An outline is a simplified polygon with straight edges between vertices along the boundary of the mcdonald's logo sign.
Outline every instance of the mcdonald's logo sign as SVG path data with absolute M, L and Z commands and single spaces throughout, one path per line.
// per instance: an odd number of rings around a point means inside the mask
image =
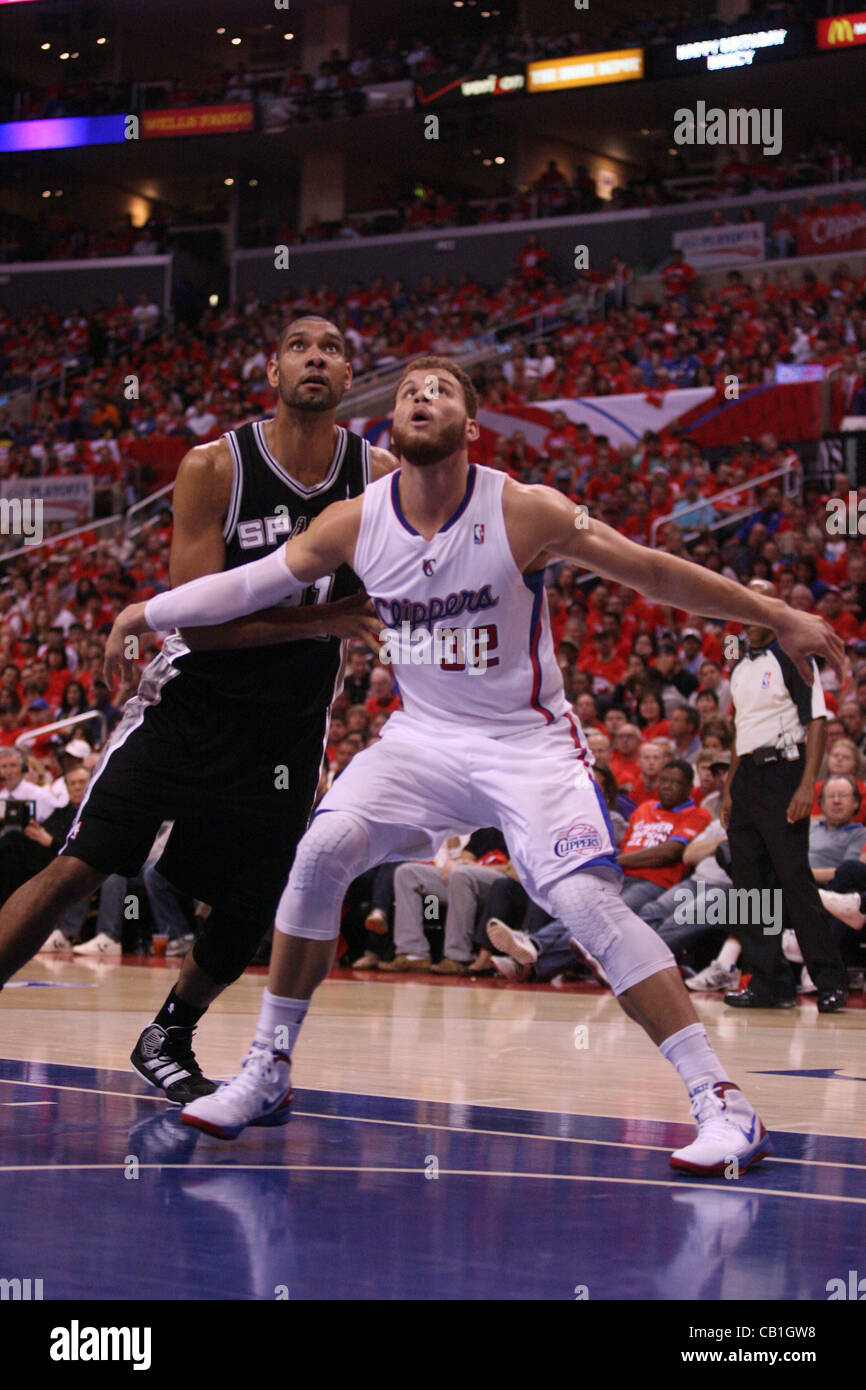
M 817 42 L 820 49 L 828 50 L 866 43 L 866 12 L 857 13 L 822 19 L 817 22 Z

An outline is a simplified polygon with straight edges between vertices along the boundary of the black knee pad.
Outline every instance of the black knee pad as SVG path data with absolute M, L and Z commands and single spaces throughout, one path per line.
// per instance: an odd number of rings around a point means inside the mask
M 193 948 L 193 958 L 197 966 L 217 984 L 226 986 L 238 979 L 253 958 L 262 939 L 272 924 L 270 920 L 230 914 L 215 908 L 205 921 Z

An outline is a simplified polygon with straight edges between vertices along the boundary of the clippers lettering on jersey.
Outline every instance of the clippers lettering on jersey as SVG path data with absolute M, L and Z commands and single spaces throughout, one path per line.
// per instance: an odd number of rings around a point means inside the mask
M 499 598 L 491 593 L 491 585 L 485 584 L 479 589 L 453 591 L 443 598 L 435 597 L 426 602 L 414 602 L 407 598 L 397 600 L 373 599 L 379 615 L 385 625 L 394 628 L 400 628 L 403 623 L 408 623 L 411 628 L 419 627 L 432 628 L 433 624 L 441 619 L 457 617 L 465 612 L 474 613 L 498 606 Z
M 260 520 L 256 519 L 239 522 L 236 533 L 239 545 L 243 550 L 259 548 L 266 545 L 273 546 L 280 540 L 294 537 L 307 528 L 310 519 L 305 515 L 299 516 L 293 525 L 287 511 L 279 515 L 272 515 Z
M 597 829 L 592 824 L 579 822 L 567 829 L 557 832 L 553 847 L 556 857 L 560 859 L 572 854 L 582 857 L 590 857 L 600 853 L 602 846 L 602 839 Z

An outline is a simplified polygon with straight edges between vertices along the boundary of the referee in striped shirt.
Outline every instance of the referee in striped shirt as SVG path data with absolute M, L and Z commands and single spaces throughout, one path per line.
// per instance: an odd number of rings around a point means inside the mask
M 810 816 L 817 773 L 824 753 L 827 711 L 816 665 L 812 658 L 813 685 L 808 685 L 768 628 L 747 626 L 748 651 L 732 668 L 731 685 L 736 733 L 735 749 L 720 808 L 720 820 L 728 828 L 733 883 L 740 889 L 781 889 L 784 925 L 792 927 L 816 989 L 819 1013 L 843 1010 L 847 1001 L 847 972 L 834 937 L 831 918 L 821 901 L 808 859 Z M 789 1008 L 796 1003 L 795 980 L 782 952 L 780 924 L 747 922 L 738 929 L 752 978 L 749 988 L 725 996 L 725 1004 L 739 1008 Z M 748 586 L 765 595 L 777 596 L 774 584 L 757 579 Z

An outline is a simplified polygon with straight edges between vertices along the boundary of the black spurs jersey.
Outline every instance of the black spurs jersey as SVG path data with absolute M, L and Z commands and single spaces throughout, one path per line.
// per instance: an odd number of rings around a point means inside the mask
M 226 545 L 226 570 L 257 560 L 304 530 L 330 503 L 360 494 L 371 481 L 369 443 L 358 435 L 339 427 L 332 462 L 323 481 L 308 489 L 287 474 L 267 447 L 263 418 L 225 434 L 234 462 L 234 482 L 223 532 Z M 170 636 L 162 647 L 177 672 L 207 687 L 202 697 L 279 704 L 292 721 L 323 716 L 333 694 L 341 657 L 339 638 L 309 638 L 256 648 L 191 652 L 178 633 Z M 343 564 L 336 573 L 312 584 L 299 600 L 305 604 L 325 603 L 360 592 L 362 585 L 350 567 Z

